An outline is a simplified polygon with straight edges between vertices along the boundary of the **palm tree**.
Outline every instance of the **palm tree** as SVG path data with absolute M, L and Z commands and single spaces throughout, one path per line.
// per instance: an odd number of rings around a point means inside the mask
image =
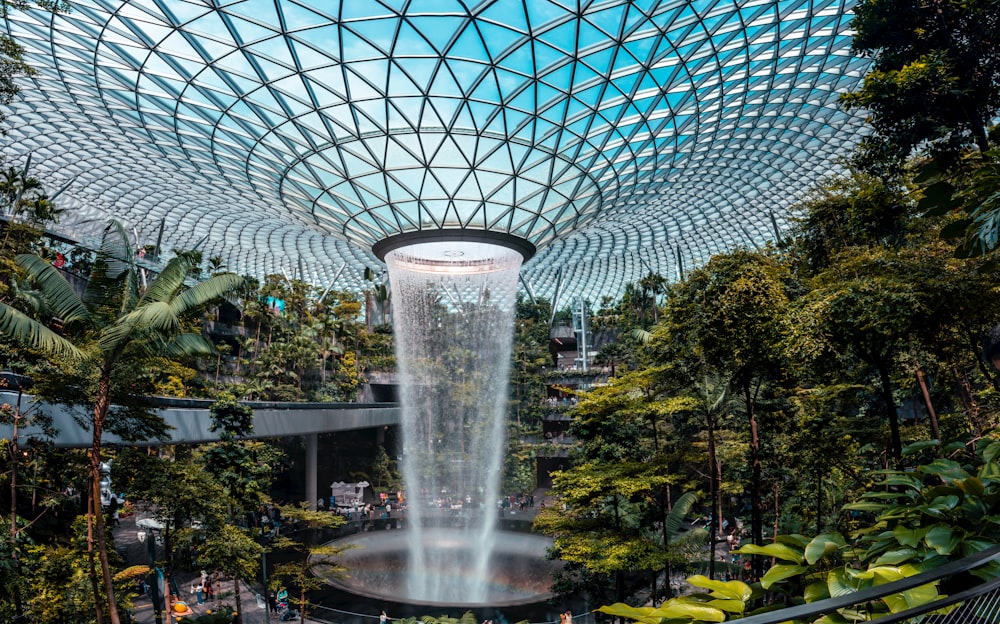
M 0 333 L 56 359 L 67 358 L 93 367 L 97 377 L 93 396 L 92 441 L 90 456 L 90 475 L 91 497 L 99 491 L 102 437 L 111 401 L 113 372 L 122 359 L 155 355 L 174 357 L 215 354 L 213 345 L 199 334 L 184 333 L 181 327 L 181 317 L 195 312 L 240 286 L 243 279 L 234 274 L 220 274 L 189 288 L 184 283 L 192 268 L 192 256 L 183 253 L 171 260 L 145 291 L 141 292 L 132 246 L 122 225 L 112 221 L 107 227 L 83 297 L 78 295 L 56 268 L 38 256 L 25 254 L 16 256 L 16 263 L 39 288 L 52 315 L 49 321 L 60 328 L 59 332 L 7 305 L 0 304 Z M 103 516 L 96 504 L 93 516 L 96 526 L 102 574 L 112 624 L 119 622 L 109 563 Z
M 658 300 L 659 296 L 663 294 L 667 285 L 667 280 L 659 274 L 651 272 L 644 277 L 640 279 L 639 284 L 642 295 L 642 303 L 645 313 L 645 308 L 651 301 L 653 317 L 652 320 L 653 324 L 658 322 L 659 305 Z

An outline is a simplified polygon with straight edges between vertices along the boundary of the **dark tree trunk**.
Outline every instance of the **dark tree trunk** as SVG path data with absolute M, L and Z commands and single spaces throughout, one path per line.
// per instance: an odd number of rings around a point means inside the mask
M 714 423 L 710 419 L 708 429 L 708 446 L 710 478 L 710 494 L 712 510 L 709 532 L 710 551 L 709 556 L 709 578 L 715 580 L 716 558 L 715 551 L 718 538 L 718 530 L 721 526 L 721 498 L 720 494 L 721 474 L 721 467 L 718 462 L 716 455 L 715 430 Z
M 763 521 L 761 488 L 762 474 L 760 455 L 760 442 L 757 419 L 756 418 L 755 399 L 751 392 L 749 385 L 744 387 L 744 398 L 750 426 L 751 440 L 750 448 L 751 454 L 750 462 L 752 471 L 751 482 L 751 523 L 752 543 L 759 546 L 763 545 L 762 528 Z M 753 558 L 754 574 L 759 578 L 763 573 L 763 563 L 760 557 Z
M 816 534 L 818 535 L 822 533 L 822 497 L 823 493 L 822 486 L 822 471 L 817 471 L 817 478 L 816 501 Z
M 21 566 L 19 556 L 19 549 L 17 543 L 18 532 L 17 521 L 17 467 L 19 453 L 18 438 L 18 428 L 21 415 L 21 405 L 22 391 L 19 386 L 17 405 L 13 414 L 12 425 L 12 434 L 10 444 L 11 473 L 10 490 L 10 529 L 11 551 L 15 572 L 20 575 Z M 23 618 L 24 612 L 19 584 L 14 583 L 11 590 L 12 598 L 15 605 L 15 611 L 18 619 Z
M 928 413 L 933 438 L 940 442 L 941 439 L 938 424 L 936 412 L 933 406 L 928 387 L 923 371 L 918 368 L 916 374 L 922 393 Z
M 94 596 L 95 612 L 95 620 L 97 624 L 103 624 L 103 604 L 95 561 L 94 540 L 94 510 L 95 504 L 99 507 L 99 497 L 95 497 L 96 483 L 91 483 L 89 489 L 87 511 L 87 543 L 91 585 Z
M 891 445 L 890 452 L 893 463 L 898 470 L 902 467 L 901 461 L 902 451 L 897 408 L 893 398 L 891 381 L 887 364 L 879 363 L 877 367 L 881 383 L 883 400 L 885 404 L 886 414 L 888 418 L 890 427 Z
M 103 430 L 110 403 L 110 367 L 105 367 L 102 371 L 99 382 L 97 398 L 94 411 L 93 432 L 90 473 L 92 494 L 95 498 L 92 505 L 92 514 L 97 535 L 98 549 L 105 591 L 107 595 L 110 624 L 120 624 L 108 556 L 105 524 L 101 508 L 99 484 L 100 480 L 100 453 Z

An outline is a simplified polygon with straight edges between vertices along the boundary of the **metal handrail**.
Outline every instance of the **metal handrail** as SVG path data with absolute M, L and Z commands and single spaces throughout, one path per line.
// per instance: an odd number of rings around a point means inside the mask
M 821 615 L 857 604 L 880 598 L 911 589 L 975 568 L 1000 556 L 1000 544 L 965 558 L 950 562 L 934 569 L 887 584 L 869 588 L 856 592 L 811 603 L 789 607 L 740 619 L 740 624 L 777 624 L 797 619 L 803 619 Z M 908 618 L 935 610 L 984 593 L 1000 583 L 1000 579 L 995 579 L 950 597 L 877 620 L 883 623 L 900 622 Z M 960 594 L 969 594 L 960 598 Z M 901 619 L 903 613 L 908 614 Z
M 950 596 L 894 614 L 877 619 L 880 624 L 895 624 L 906 621 L 914 617 L 921 615 L 981 596 L 1000 587 L 1000 576 L 979 585 Z

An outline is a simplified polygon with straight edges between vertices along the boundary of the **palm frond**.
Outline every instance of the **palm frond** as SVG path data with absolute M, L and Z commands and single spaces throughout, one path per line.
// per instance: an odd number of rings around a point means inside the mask
M 197 356 L 215 356 L 217 353 L 216 347 L 208 340 L 199 334 L 184 333 L 173 337 L 162 345 L 162 350 L 161 355 L 171 358 L 177 358 Z
M 192 264 L 189 257 L 182 255 L 172 258 L 151 284 L 143 295 L 138 304 L 140 306 L 147 302 L 166 302 L 175 296 L 184 286 L 184 282 L 190 271 Z
M 84 303 L 91 309 L 102 308 L 114 317 L 135 308 L 138 290 L 138 280 L 132 244 L 124 227 L 120 222 L 113 220 L 106 226 L 84 297 Z
M 79 360 L 85 359 L 86 355 L 70 341 L 56 333 L 41 323 L 31 318 L 19 311 L 4 304 L 0 304 L 0 334 L 7 336 L 24 345 L 52 355 L 63 356 Z
M 649 344 L 651 341 L 652 335 L 651 331 L 640 328 L 633 328 L 630 333 L 631 337 L 638 341 L 641 344 Z
M 244 278 L 233 273 L 224 273 L 212 277 L 179 294 L 170 304 L 173 311 L 179 316 L 191 310 L 195 310 L 216 299 L 220 298 L 242 286 L 244 282 Z
M 690 514 L 691 510 L 697 501 L 697 495 L 693 492 L 686 492 L 677 499 L 666 518 L 666 524 L 667 534 L 671 537 L 676 536 L 679 532 L 685 518 Z
M 90 314 L 80 297 L 59 271 L 48 262 L 36 255 L 30 254 L 21 254 L 16 257 L 16 264 L 26 271 L 28 275 L 41 290 L 43 296 L 53 315 L 59 318 L 65 327 L 78 322 L 90 323 Z
M 132 313 L 121 318 L 103 328 L 99 341 L 99 346 L 102 351 L 107 354 L 114 353 L 121 353 L 128 344 L 136 335 L 139 328 L 139 313 Z
M 161 302 L 154 302 L 143 306 L 121 317 L 113 324 L 105 328 L 102 332 L 99 344 L 102 350 L 108 353 L 121 351 L 127 343 L 136 338 L 145 337 L 150 335 L 167 337 L 180 330 L 180 322 L 167 303 Z

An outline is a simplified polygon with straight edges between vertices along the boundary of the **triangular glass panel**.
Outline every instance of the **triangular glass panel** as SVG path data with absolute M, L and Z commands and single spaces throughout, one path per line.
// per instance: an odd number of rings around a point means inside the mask
M 394 36 L 400 24 L 400 19 L 396 16 L 373 18 L 370 13 L 366 18 L 347 22 L 341 21 L 342 27 L 350 30 L 363 39 L 371 46 L 379 50 L 383 55 L 387 55 L 394 50 Z
M 428 40 L 432 33 L 421 33 L 413 28 L 410 21 L 404 19 L 399 22 L 397 35 L 393 44 L 393 55 L 399 57 L 423 56 L 428 57 L 438 57 L 438 51 L 432 46 Z

